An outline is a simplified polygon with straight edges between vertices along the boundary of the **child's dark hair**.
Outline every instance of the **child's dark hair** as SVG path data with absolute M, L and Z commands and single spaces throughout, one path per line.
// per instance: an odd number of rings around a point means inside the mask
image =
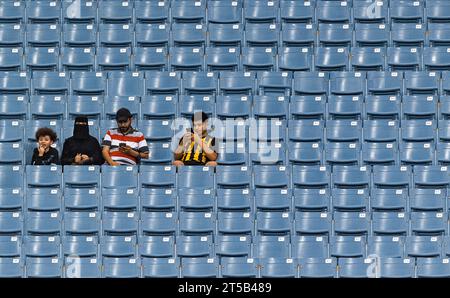
M 206 122 L 204 121 L 208 120 L 208 115 L 202 111 L 198 111 L 193 114 L 191 118 L 191 122 L 194 123 L 194 121 L 197 121 L 201 119 L 202 122 Z
M 36 132 L 35 136 L 36 140 L 39 140 L 39 138 L 45 136 L 49 136 L 52 141 L 55 142 L 57 139 L 57 134 L 51 129 L 47 127 L 42 127 L 44 128 L 39 128 Z

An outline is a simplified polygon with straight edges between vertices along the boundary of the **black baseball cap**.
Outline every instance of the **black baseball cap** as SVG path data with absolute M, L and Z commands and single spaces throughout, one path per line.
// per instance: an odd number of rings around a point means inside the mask
M 132 115 L 130 111 L 128 109 L 124 108 L 120 108 L 116 113 L 116 119 L 118 122 L 127 121 L 130 117 L 131 119 Z

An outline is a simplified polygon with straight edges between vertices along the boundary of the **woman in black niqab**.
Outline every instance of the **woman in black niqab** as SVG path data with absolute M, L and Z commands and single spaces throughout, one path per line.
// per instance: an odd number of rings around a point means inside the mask
M 89 134 L 89 126 L 87 117 L 76 117 L 73 132 L 73 136 L 65 140 L 61 158 L 61 163 L 64 165 L 100 165 L 104 163 L 101 151 L 101 147 L 97 139 Z

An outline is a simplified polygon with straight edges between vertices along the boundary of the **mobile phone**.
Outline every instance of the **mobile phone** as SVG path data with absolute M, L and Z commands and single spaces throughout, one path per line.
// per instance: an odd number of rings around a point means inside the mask
M 126 147 L 126 143 L 119 143 L 119 147 Z

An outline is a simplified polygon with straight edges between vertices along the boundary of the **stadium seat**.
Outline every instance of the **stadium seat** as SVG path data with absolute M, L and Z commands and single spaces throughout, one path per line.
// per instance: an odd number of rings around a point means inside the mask
M 182 235 L 177 237 L 177 255 L 180 257 L 207 257 L 207 256 L 211 257 L 213 253 L 213 243 L 212 236 L 208 236 L 204 235 L 203 236 L 191 235 Z
M 139 216 L 136 212 L 121 212 L 111 211 L 109 212 L 103 212 L 102 219 L 102 228 L 105 234 L 110 234 L 129 235 L 136 234 L 138 230 L 138 226 Z
M 330 255 L 333 257 L 366 257 L 366 241 L 364 237 L 354 236 L 330 236 Z
M 143 276 L 146 277 L 170 277 L 174 278 L 175 277 L 179 277 L 179 269 L 180 265 L 179 263 L 179 259 L 167 258 L 142 258 Z
M 175 233 L 177 228 L 177 213 L 165 212 L 142 212 L 141 217 L 141 226 L 140 226 L 142 233 L 147 234 L 161 234 L 166 235 Z
M 101 246 L 101 253 L 103 257 L 113 257 L 120 258 L 133 257 L 136 253 L 136 245 L 137 241 L 135 236 L 102 236 L 100 244 Z
M 103 277 L 110 278 L 138 278 L 141 276 L 140 263 L 140 259 L 130 258 L 112 258 L 106 257 L 103 261 L 104 270 Z
M 372 217 L 372 229 L 374 235 L 405 235 L 408 231 L 409 219 L 409 215 L 404 213 L 386 212 L 373 212 Z
M 218 276 L 219 263 L 218 259 L 210 258 L 206 258 L 182 258 L 181 267 L 181 276 L 185 278 L 213 278 Z
M 368 241 L 368 255 L 376 255 L 382 258 L 404 258 L 404 245 L 405 240 L 403 237 L 393 236 L 369 236 Z
M 94 257 L 98 256 L 99 252 L 99 241 L 97 237 L 89 236 L 64 236 L 62 239 L 62 244 L 63 254 L 66 256 L 71 256 L 76 255 L 82 257 Z
M 95 54 L 93 50 L 89 48 L 76 48 L 63 47 L 61 50 L 61 67 L 60 65 L 62 71 L 93 71 L 95 66 Z
M 98 4 L 98 15 L 101 23 L 111 23 L 113 24 L 118 23 L 122 24 L 123 23 L 127 23 L 131 22 L 133 13 L 133 5 L 129 1 L 117 2 L 118 1 L 101 0 Z
M 242 257 L 222 257 L 221 262 L 221 277 L 228 278 L 254 278 L 258 276 L 257 260 L 252 258 Z
M 152 1 L 138 1 L 134 3 L 135 7 L 135 23 L 142 23 L 146 24 L 148 23 L 152 24 L 155 23 L 159 24 L 163 24 L 167 22 L 169 18 L 169 3 L 165 2 L 159 2 L 163 4 L 156 3 Z
M 336 269 L 337 267 L 337 262 L 335 258 L 303 258 L 299 260 L 299 274 L 300 278 L 335 278 L 337 275 Z
M 251 255 L 251 237 L 247 236 L 239 235 L 217 235 L 215 246 L 215 251 L 218 256 L 225 257 L 230 257 L 247 256 Z
M 174 237 L 166 236 L 140 236 L 138 241 L 139 243 L 139 255 L 142 257 L 155 257 L 159 258 L 164 257 L 173 257 L 174 255 L 175 246 Z

